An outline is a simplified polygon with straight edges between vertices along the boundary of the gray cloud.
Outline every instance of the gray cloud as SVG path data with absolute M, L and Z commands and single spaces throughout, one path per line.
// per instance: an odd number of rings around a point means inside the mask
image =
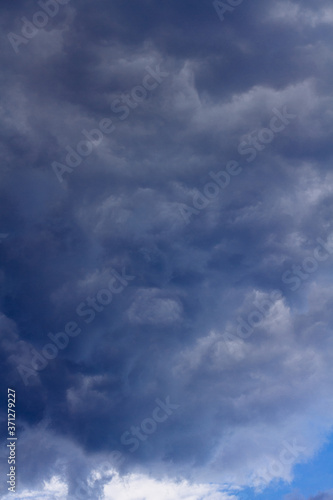
M 126 459 L 119 469 L 122 474 L 150 472 L 154 480 L 182 477 L 193 483 L 262 487 L 260 471 L 277 457 L 285 440 L 299 440 L 306 450 L 300 461 L 310 458 L 328 434 L 331 415 L 332 303 L 328 258 L 294 293 L 280 276 L 312 255 L 319 238 L 330 243 L 332 236 L 331 111 L 329 29 L 332 22 L 329 2 L 321 1 L 315 9 L 312 2 L 245 2 L 221 23 L 210 2 L 169 2 L 167 6 L 148 1 L 79 2 L 72 0 L 16 55 L 6 37 L 9 30 L 19 33 L 21 16 L 31 19 L 38 8 L 36 2 L 3 3 L 1 27 L 5 43 L 0 54 L 4 75 L 1 85 L 3 97 L 1 191 L 1 233 L 9 235 L 0 241 L 3 381 L 17 389 L 20 432 L 20 488 L 41 490 L 42 482 L 59 476 L 73 495 L 79 478 L 85 485 L 90 473 L 113 451 L 120 449 Z M 83 332 L 25 386 L 16 366 L 31 364 L 31 348 L 40 352 L 51 334 L 60 333 L 68 321 L 77 321 Z M 151 415 L 156 399 L 168 395 L 181 406 L 133 455 L 120 443 L 122 433 Z M 103 119 L 110 119 L 116 128 L 59 184 L 51 163 L 65 161 L 67 145 L 75 148 L 83 138 L 82 130 L 94 130 Z M 106 286 L 111 269 L 124 269 L 136 279 L 88 324 L 76 312 L 77 306 Z M 238 161 L 243 171 L 186 225 L 180 211 L 211 181 L 210 172 L 220 172 L 232 160 Z M 297 117 L 258 153 L 251 164 L 238 150 L 240 143 L 269 125 L 275 110 L 285 107 Z M 240 340 L 232 357 L 223 335 L 237 332 L 238 317 L 247 318 L 258 299 L 265 300 L 276 289 L 283 293 L 249 338 Z M 143 82 L 149 65 L 170 75 L 129 112 L 125 120 L 110 106 Z M 291 481 L 293 464 L 281 470 L 282 480 Z M 93 495 L 100 495 L 110 476 L 96 483 Z

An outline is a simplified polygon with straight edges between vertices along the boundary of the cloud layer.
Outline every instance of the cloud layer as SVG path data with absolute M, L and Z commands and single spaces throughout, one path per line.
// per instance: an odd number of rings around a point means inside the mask
M 333 19 L 330 1 L 256 1 L 242 3 L 220 20 L 211 2 L 169 1 L 166 5 L 150 1 L 55 2 L 59 9 L 36 33 L 14 49 L 11 34 L 25 35 L 23 16 L 30 22 L 41 8 L 36 2 L 3 2 L 1 24 L 4 42 L 0 58 L 4 71 L 1 87 L 2 97 L 1 232 L 9 236 L 1 240 L 1 367 L 4 384 L 17 390 L 19 498 L 65 498 L 79 498 L 77 488 L 83 487 L 82 498 L 153 499 L 233 500 L 242 487 L 251 486 L 261 491 L 277 478 L 291 482 L 295 464 L 307 461 L 322 445 L 332 429 L 332 261 L 333 257 L 331 143 L 332 119 L 330 31 Z M 144 436 L 135 452 L 121 442 L 123 433 L 152 418 L 157 399 L 167 400 L 180 407 Z M 294 456 L 287 446 L 301 448 Z M 315 499 L 330 500 L 330 492 Z M 100 470 L 105 461 L 111 468 Z

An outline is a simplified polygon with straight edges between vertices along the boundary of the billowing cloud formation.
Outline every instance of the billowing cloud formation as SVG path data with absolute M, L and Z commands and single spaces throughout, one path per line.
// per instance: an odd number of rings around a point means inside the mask
M 3 2 L 1 24 L 5 42 L 1 51 L 3 99 L 1 189 L 1 243 L 1 334 L 2 380 L 17 391 L 18 498 L 64 498 L 155 498 L 170 490 L 170 498 L 224 500 L 249 485 L 259 492 L 278 478 L 291 482 L 295 465 L 307 461 L 328 437 L 332 427 L 332 260 L 333 256 L 331 144 L 332 120 L 330 27 L 333 21 L 330 2 L 254 0 L 226 12 L 222 23 L 212 3 L 173 0 L 164 5 L 155 1 L 51 1 L 42 7 L 34 2 Z M 30 27 L 31 20 L 39 21 L 44 28 Z M 49 9 L 48 18 L 35 14 Z

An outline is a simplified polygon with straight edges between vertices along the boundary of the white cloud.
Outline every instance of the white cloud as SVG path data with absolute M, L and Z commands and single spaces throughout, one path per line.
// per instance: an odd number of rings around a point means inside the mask
M 44 481 L 43 487 L 37 490 L 33 490 L 25 489 L 21 493 L 17 492 L 15 494 L 15 500 L 63 500 L 67 497 L 68 491 L 67 485 L 62 479 L 57 476 L 53 476 L 49 481 Z M 3 500 L 13 500 L 13 493 L 10 493 L 4 497 L 3 496 Z
M 117 473 L 112 481 L 104 487 L 105 500 L 156 500 L 158 497 L 158 500 L 231 500 L 235 497 L 219 491 L 219 485 L 199 484 L 192 484 L 186 481 L 174 482 L 166 480 L 156 480 L 140 474 L 132 474 L 121 478 Z
M 289 1 L 274 3 L 273 6 L 269 13 L 269 19 L 276 20 L 295 25 L 296 24 L 307 25 L 314 28 L 322 24 L 333 24 L 333 9 L 329 7 L 319 8 L 316 5 L 316 10 L 308 9 L 293 2 Z

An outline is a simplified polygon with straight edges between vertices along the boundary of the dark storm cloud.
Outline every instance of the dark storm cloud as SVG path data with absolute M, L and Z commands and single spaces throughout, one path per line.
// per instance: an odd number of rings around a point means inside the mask
M 302 439 L 309 457 L 327 430 L 325 414 L 333 411 L 325 401 L 330 396 L 330 338 L 332 299 L 326 275 L 332 260 L 326 262 L 293 293 L 281 277 L 284 272 L 313 254 L 318 238 L 332 242 L 331 114 L 327 64 L 331 61 L 327 23 L 333 20 L 325 14 L 330 2 L 294 2 L 295 8 L 288 2 L 243 2 L 222 24 L 210 2 L 170 2 L 164 6 L 152 1 L 70 2 L 16 54 L 6 37 L 9 30 L 20 34 L 20 17 L 31 18 L 39 7 L 33 2 L 4 5 L 2 66 L 7 66 L 1 86 L 3 98 L 3 142 L 1 231 L 10 235 L 0 244 L 3 323 L 3 380 L 17 389 L 22 427 L 20 473 L 21 483 L 36 489 L 42 480 L 59 474 L 75 492 L 77 477 L 85 481 L 91 470 L 114 449 L 124 454 L 123 472 L 154 470 L 155 477 L 182 474 L 189 479 L 244 484 L 266 464 L 265 456 L 274 461 L 283 439 Z M 248 317 L 257 298 L 265 299 L 276 288 L 284 294 L 254 333 L 237 347 L 237 358 L 230 355 L 223 333 L 237 330 L 239 316 Z M 63 332 L 68 321 L 76 321 L 82 331 L 25 385 L 16 368 L 20 364 L 31 368 L 32 348 L 41 351 L 50 338 L 46 334 Z M 180 408 L 133 454 L 120 441 L 124 432 L 151 416 L 158 399 L 169 397 Z M 64 163 L 69 147 L 76 151 L 84 130 L 97 129 L 102 119 L 111 119 L 115 129 L 59 183 L 51 163 Z M 231 160 L 238 161 L 243 171 L 186 225 L 179 208 L 192 205 L 194 196 Z M 88 323 L 77 312 L 78 306 L 107 286 L 111 269 L 123 270 L 136 278 Z M 251 164 L 239 151 L 240 144 L 269 126 L 275 110 L 286 107 L 296 118 L 259 151 Z M 148 67 L 169 74 L 140 102 L 123 98 L 143 83 Z M 312 434 L 310 416 L 316 407 L 321 433 Z M 126 109 L 126 118 L 110 107 L 117 98 Z M 41 435 L 43 444 L 31 452 L 31 441 Z M 290 467 L 280 472 L 284 480 L 290 478 Z

